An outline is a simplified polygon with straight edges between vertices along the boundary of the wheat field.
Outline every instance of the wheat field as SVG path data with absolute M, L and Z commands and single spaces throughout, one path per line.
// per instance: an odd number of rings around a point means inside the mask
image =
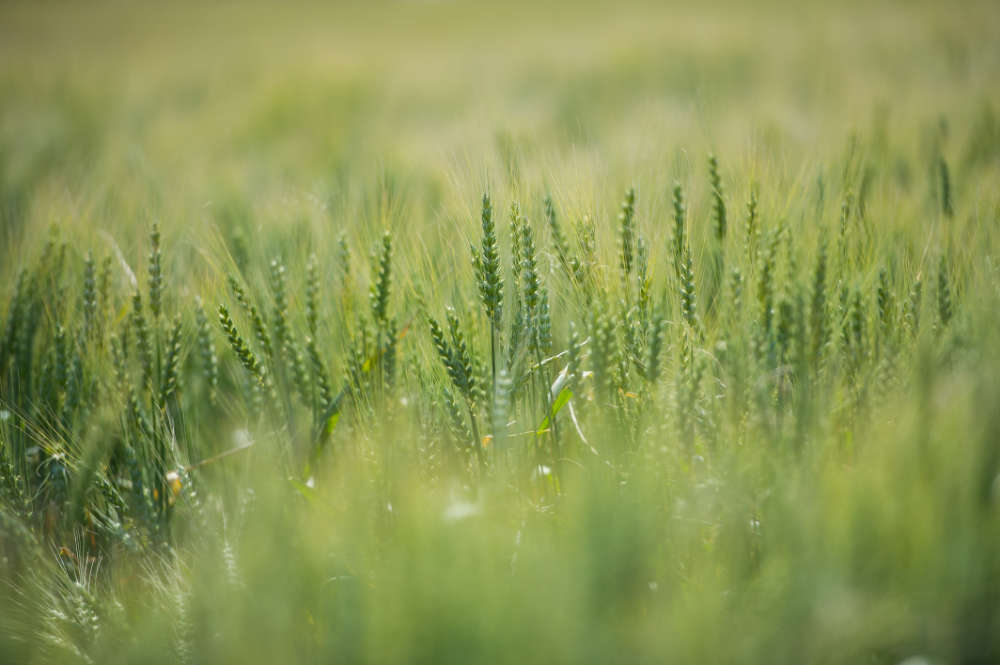
M 581 2 L 131 3 L 102 0 L 91 4 L 7 2 L 0 12 L 0 663 L 1000 663 L 1000 12 L 995 2 Z

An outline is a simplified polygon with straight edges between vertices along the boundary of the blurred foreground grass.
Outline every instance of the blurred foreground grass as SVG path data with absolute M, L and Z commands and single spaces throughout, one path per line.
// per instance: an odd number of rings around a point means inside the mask
M 0 7 L 0 636 L 0 662 L 903 662 L 995 663 L 1000 656 L 1000 321 L 1000 13 L 994 3 L 538 3 L 411 2 L 274 6 L 252 3 L 8 3 Z M 468 245 L 482 248 L 480 200 L 490 192 L 505 287 L 497 332 L 484 314 Z M 441 321 L 446 346 L 472 350 L 464 394 L 457 363 L 444 367 L 427 319 Z M 220 303 L 262 368 L 246 372 L 216 321 Z M 491 335 L 498 337 L 500 376 L 491 371 Z M 719 183 L 708 178 L 708 152 L 719 156 Z

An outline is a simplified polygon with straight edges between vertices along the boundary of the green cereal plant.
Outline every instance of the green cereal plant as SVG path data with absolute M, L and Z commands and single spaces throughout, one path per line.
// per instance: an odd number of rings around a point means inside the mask
M 112 305 L 113 260 L 110 255 L 104 258 L 101 265 L 98 288 L 98 293 L 100 305 L 100 309 L 104 316 L 107 317 Z
M 770 340 L 773 330 L 774 312 L 775 308 L 776 252 L 779 239 L 778 231 L 771 231 L 762 250 L 762 263 L 758 279 L 757 296 L 762 333 L 765 340 Z
M 496 377 L 494 386 L 491 412 L 490 410 L 493 450 L 502 450 L 505 446 L 507 437 L 508 423 L 512 407 L 513 378 L 506 368 L 501 368 Z
M 716 300 L 722 287 L 725 276 L 725 242 L 727 230 L 727 214 L 717 157 L 710 153 L 708 162 L 709 168 L 709 179 L 711 203 L 711 215 L 713 242 L 709 251 L 708 268 L 706 272 L 705 293 L 705 311 L 707 316 L 715 314 Z
M 568 325 L 568 334 L 567 357 L 566 371 L 567 375 L 567 386 L 571 391 L 575 393 L 579 392 L 582 376 L 582 368 L 584 340 L 581 340 L 577 327 L 573 321 L 570 321 Z
M 876 293 L 876 301 L 879 323 L 879 336 L 880 344 L 891 344 L 891 340 L 895 326 L 895 297 L 891 289 L 887 268 L 883 267 L 879 269 Z
M 375 277 L 369 291 L 369 298 L 372 316 L 376 324 L 383 324 L 387 321 L 388 313 L 388 303 L 392 278 L 391 266 L 392 248 L 392 237 L 390 232 L 386 231 L 383 235 L 381 241 L 381 251 L 375 260 Z
M 240 334 L 226 306 L 219 304 L 218 313 L 220 325 L 232 349 L 247 372 L 263 385 L 266 380 L 266 369 L 259 361 L 245 340 Z
M 315 394 L 313 398 L 316 402 L 318 412 L 324 412 L 333 404 L 334 398 L 327 369 L 313 337 L 307 337 L 305 341 L 306 351 L 312 375 Z
M 634 187 L 629 187 L 620 208 L 619 218 L 619 266 L 621 271 L 623 283 L 626 290 L 626 299 L 628 296 L 628 286 L 633 269 L 637 231 L 635 216 L 636 192 Z
M 681 334 L 681 342 L 678 349 L 679 353 L 678 373 L 676 391 L 676 419 L 678 435 L 686 452 L 691 453 L 694 449 L 695 425 L 699 418 L 698 410 L 699 406 L 699 395 L 703 373 L 703 367 L 695 353 L 695 342 L 691 329 L 685 329 Z
M 941 213 L 949 219 L 954 217 L 954 210 L 951 178 L 948 165 L 943 155 L 937 158 L 937 166 L 940 202 Z
M 814 270 L 809 315 L 810 347 L 810 359 L 814 366 L 818 366 L 825 346 L 829 338 L 829 332 L 827 304 L 827 264 L 828 263 L 826 237 L 824 233 L 821 237 Z
M 919 274 L 915 277 L 906 301 L 904 304 L 904 321 L 911 337 L 916 337 L 919 332 L 922 301 L 922 280 Z
M 595 395 L 600 405 L 606 409 L 611 408 L 618 404 L 621 354 L 615 318 L 609 314 L 606 306 L 600 305 L 591 310 L 589 321 L 589 334 L 591 350 L 589 357 L 594 379 Z
M 217 397 L 219 384 L 218 365 L 218 358 L 209 323 L 202 301 L 198 298 L 195 304 L 195 316 L 197 332 L 197 346 L 204 380 L 208 390 L 207 394 L 209 403 L 215 405 Z
M 470 440 L 475 442 L 475 438 L 466 421 L 461 408 L 453 392 L 447 386 L 441 387 L 441 394 L 444 409 L 448 417 L 448 423 L 452 436 L 464 446 L 468 448 Z
M 350 272 L 351 254 L 346 234 L 342 232 L 338 237 L 337 243 L 337 265 L 341 273 L 342 277 L 345 281 Z
M 250 301 L 245 291 L 236 279 L 231 274 L 228 278 L 228 284 L 238 303 L 249 318 L 251 322 L 257 342 L 268 358 L 273 358 L 274 352 L 270 334 L 267 329 L 267 325 L 257 309 Z
M 270 262 L 269 279 L 274 304 L 272 309 L 271 320 L 273 328 L 273 338 L 276 348 L 283 351 L 289 343 L 290 333 L 288 318 L 288 302 L 286 272 L 285 267 L 279 259 L 275 259 Z
M 141 291 L 136 290 L 133 295 L 132 302 L 132 325 L 136 340 L 136 347 L 142 373 L 142 384 L 144 388 L 153 389 L 154 367 L 153 349 L 150 328 L 148 320 L 144 313 Z
M 683 254 L 678 273 L 680 302 L 682 316 L 687 324 L 699 339 L 703 336 L 703 332 L 697 311 L 697 301 L 692 258 L 689 245 L 683 248 Z
M 743 275 L 738 266 L 731 269 L 728 282 L 729 296 L 726 315 L 722 323 L 725 327 L 722 336 L 716 346 L 716 351 L 724 365 L 730 387 L 727 391 L 731 407 L 735 413 L 741 408 L 746 391 L 746 358 L 743 352 L 745 345 L 743 330 L 743 298 L 745 283 Z
M 804 371 L 803 364 L 805 360 L 806 342 L 804 304 L 800 292 L 796 291 L 783 295 L 778 306 L 777 340 L 779 352 L 779 363 L 786 368 L 786 374 L 790 370 L 796 375 Z
M 489 323 L 490 331 L 491 385 L 495 384 L 498 370 L 497 357 L 501 343 L 500 334 L 502 329 L 504 289 L 499 249 L 491 202 L 488 194 L 484 194 L 482 200 L 481 222 L 482 228 L 482 238 L 481 251 L 473 250 L 473 262 L 480 298 Z
M 636 278 L 638 290 L 637 304 L 640 315 L 645 322 L 648 314 L 651 302 L 652 284 L 652 279 L 649 266 L 650 254 L 649 246 L 645 238 L 641 235 L 637 238 L 636 251 Z
M 853 193 L 849 190 L 844 193 L 841 204 L 841 210 L 838 243 L 838 254 L 839 258 L 838 271 L 840 278 L 842 279 L 849 274 L 850 256 L 849 258 L 850 246 L 850 224 L 853 202 Z
M 842 341 L 847 363 L 849 381 L 853 382 L 865 358 L 866 310 L 862 293 L 859 289 L 854 288 L 847 302 L 846 315 L 843 322 L 842 331 Z
M 278 259 L 273 259 L 269 267 L 269 284 L 272 292 L 273 302 L 271 320 L 274 334 L 273 339 L 285 364 L 279 373 L 284 377 L 291 377 L 292 384 L 303 402 L 310 407 L 313 403 L 304 358 L 292 333 L 289 318 L 289 307 L 286 270 L 284 264 Z M 286 411 L 290 411 L 290 405 L 286 402 Z M 307 317 L 309 312 L 307 306 Z
M 178 313 L 173 322 L 166 343 L 166 352 L 163 364 L 163 371 L 160 384 L 160 400 L 162 404 L 167 404 L 175 395 L 178 389 L 178 384 L 180 376 L 182 320 Z
M 307 261 L 306 268 L 305 301 L 307 330 L 310 336 L 316 337 L 319 319 L 319 305 L 320 281 L 318 261 L 315 253 L 312 253 Z
M 392 235 L 387 231 L 381 236 L 380 251 L 374 256 L 372 270 L 376 274 L 369 290 L 369 298 L 371 313 L 376 335 L 375 347 L 372 353 L 374 359 L 372 376 L 375 381 L 379 391 L 386 391 L 391 387 L 394 378 L 397 343 L 397 332 L 395 320 L 389 316 L 388 308 L 392 278 Z
M 428 323 L 434 347 L 447 372 L 453 386 L 465 400 L 469 424 L 472 436 L 472 447 L 480 463 L 484 464 L 484 453 L 476 413 L 483 399 L 482 381 L 478 375 L 475 358 L 467 343 L 458 318 L 453 309 L 449 308 L 446 312 L 446 321 L 448 329 L 448 338 L 437 321 L 432 317 L 428 317 Z
M 289 337 L 284 344 L 283 351 L 294 386 L 303 402 L 307 406 L 311 408 L 314 404 L 310 376 L 306 368 L 306 360 L 299 345 L 293 338 Z
M 575 230 L 578 242 L 581 249 L 581 273 L 589 278 L 584 284 L 585 290 L 584 295 L 589 296 L 590 292 L 589 288 L 595 267 L 598 265 L 596 231 L 596 225 L 592 217 L 585 214 L 576 221 Z
M 3 381 L 9 362 L 14 355 L 15 345 L 24 312 L 24 295 L 27 279 L 27 270 L 23 269 L 18 273 L 6 313 L 6 319 L 0 344 L 0 381 Z
M 149 292 L 149 308 L 154 321 L 158 320 L 162 312 L 162 300 L 164 289 L 161 249 L 161 236 L 158 223 L 154 223 L 150 235 L 151 251 L 149 257 L 149 282 L 148 286 Z
M 543 355 L 549 351 L 552 343 L 550 318 L 547 292 L 541 281 L 532 229 L 527 220 L 522 220 L 520 227 L 521 270 L 523 275 L 523 296 L 527 328 L 527 349 L 540 361 Z
M 945 256 L 942 254 L 939 260 L 937 287 L 937 299 L 938 321 L 942 329 L 948 327 L 953 315 L 953 298 L 948 262 Z
M 642 375 L 649 383 L 655 385 L 661 375 L 662 368 L 661 361 L 665 336 L 666 319 L 661 310 L 656 307 L 650 320 L 647 335 L 647 343 Z
M 748 266 L 753 267 L 756 261 L 761 232 L 759 216 L 759 203 L 757 187 L 752 185 L 746 207 L 744 249 L 746 262 Z
M 682 273 L 684 269 L 685 251 L 688 246 L 686 232 L 686 208 L 682 186 L 679 182 L 675 182 L 673 188 L 673 218 L 674 224 L 671 238 L 672 246 L 671 257 L 675 275 L 678 281 L 682 281 Z
M 709 171 L 709 178 L 711 190 L 711 210 L 712 228 L 716 241 L 721 244 L 725 240 L 727 229 L 726 207 L 717 158 L 715 154 L 710 154 L 708 159 Z
M 85 258 L 84 267 L 82 301 L 82 309 L 84 324 L 85 335 L 90 336 L 94 334 L 97 323 L 98 307 L 98 301 L 96 277 L 96 265 L 94 261 L 92 253 L 88 252 Z
M 507 363 L 512 368 L 524 343 L 525 328 L 527 323 L 527 315 L 525 311 L 522 280 L 523 265 L 522 260 L 522 241 L 521 228 L 526 222 L 521 215 L 519 204 L 515 201 L 511 204 L 509 227 L 511 243 L 511 259 L 510 286 L 509 290 L 513 303 L 508 340 L 508 354 Z

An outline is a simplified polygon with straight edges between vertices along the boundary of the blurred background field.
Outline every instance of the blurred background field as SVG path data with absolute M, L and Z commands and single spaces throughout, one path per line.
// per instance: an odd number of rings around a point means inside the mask
M 348 3 L 4 2 L 0 7 L 0 320 L 15 332 L 0 344 L 0 662 L 517 662 L 558 662 L 987 663 L 1000 659 L 1000 182 L 1000 8 L 996 2 L 460 2 L 430 1 Z M 540 277 L 551 301 L 552 361 L 511 396 L 509 431 L 523 434 L 480 465 L 447 423 L 449 376 L 436 355 L 426 323 L 451 304 L 484 366 L 491 346 L 468 249 L 480 243 L 483 193 L 491 193 L 508 290 L 513 288 L 508 212 L 516 200 L 534 227 Z M 378 363 L 351 355 L 370 326 L 388 326 L 374 314 L 383 232 L 392 235 L 390 308 L 399 341 L 397 383 L 350 394 L 338 419 L 295 398 L 290 366 L 266 408 L 217 323 L 216 308 L 225 303 L 249 340 L 253 322 L 226 281 L 233 275 L 273 327 L 283 284 L 299 350 L 313 337 L 335 391 Z M 589 377 L 604 313 L 625 359 L 607 405 L 578 371 L 573 398 L 581 423 L 559 416 L 566 448 L 550 455 L 544 396 L 572 354 L 571 320 L 588 340 L 583 368 Z M 178 314 L 179 390 L 161 398 L 141 373 L 133 291 L 149 304 L 153 224 L 162 235 L 164 313 L 151 319 L 154 342 L 168 355 Z M 649 286 L 664 309 L 639 313 L 642 341 L 628 357 L 629 311 L 643 284 L 620 276 L 622 198 L 635 186 L 637 231 L 649 249 Z M 577 252 L 576 230 L 594 228 L 593 276 L 566 278 L 543 200 L 547 194 Z M 89 327 L 88 251 L 109 276 L 97 334 Z M 690 280 L 673 250 L 675 181 L 686 200 Z M 730 235 L 717 241 L 708 153 L 718 155 Z M 663 373 L 650 381 L 636 358 L 652 354 L 655 313 L 661 314 Z M 168 480 L 164 474 L 250 442 L 253 447 Z M 308 322 L 309 265 L 316 265 L 320 326 Z M 498 407 L 495 380 L 478 408 L 484 435 Z M 206 338 L 218 353 L 217 387 L 201 376 Z M 124 449 L 151 486 L 118 478 Z M 680 302 L 688 282 L 697 283 L 700 313 L 689 319 Z M 66 398 L 75 375 L 93 391 L 81 407 Z M 715 269 L 741 268 L 742 301 Z M 503 336 L 513 327 L 518 292 L 507 290 Z M 317 423 L 334 431 L 325 449 L 309 438 Z M 745 227 L 749 202 L 759 196 L 759 229 Z M 17 370 L 22 355 L 35 370 L 33 389 Z M 57 382 L 58 366 L 76 353 L 74 370 Z M 117 354 L 131 342 L 132 354 L 120 371 Z M 35 325 L 9 323 L 32 311 Z
M 698 159 L 713 148 L 735 169 L 760 179 L 773 173 L 785 183 L 812 176 L 809 157 L 842 155 L 853 133 L 874 136 L 891 151 L 909 155 L 928 148 L 942 120 L 952 125 L 948 148 L 964 161 L 981 149 L 964 129 L 987 122 L 995 133 L 1000 22 L 994 3 L 622 3 L 432 2 L 326 3 L 280 7 L 262 3 L 5 3 L 0 24 L 2 193 L 7 251 L 20 245 L 24 228 L 54 222 L 115 230 L 153 219 L 194 230 L 247 206 L 261 218 L 287 224 L 303 218 L 326 225 L 364 216 L 365 226 L 403 225 L 397 210 L 405 201 L 410 228 L 466 211 L 485 187 L 548 190 L 576 209 L 614 199 L 634 180 L 651 201 L 669 198 L 662 183 L 698 172 Z M 381 186 L 391 210 L 363 210 L 366 193 Z

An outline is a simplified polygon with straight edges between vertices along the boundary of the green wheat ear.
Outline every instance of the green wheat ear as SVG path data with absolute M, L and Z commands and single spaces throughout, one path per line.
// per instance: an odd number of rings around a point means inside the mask
M 710 153 L 708 160 L 708 168 L 711 202 L 711 222 L 713 242 L 705 259 L 706 263 L 704 289 L 704 313 L 714 321 L 717 317 L 718 311 L 724 305 L 718 301 L 723 295 L 726 262 L 725 241 L 727 230 L 727 214 L 717 157 Z
M 511 205 L 509 216 L 509 231 L 511 243 L 511 269 L 513 293 L 516 299 L 520 299 L 520 284 L 522 253 L 521 248 L 521 231 L 522 219 L 520 207 L 517 201 L 513 201 Z
M 290 333 L 287 317 L 288 311 L 288 299 L 287 294 L 286 271 L 284 266 L 277 258 L 270 262 L 269 279 L 274 301 L 271 319 L 274 331 L 274 340 L 277 348 L 282 351 L 289 341 Z
M 318 262 L 317 256 L 314 252 L 309 258 L 306 265 L 306 284 L 305 288 L 306 318 L 307 327 L 310 334 L 315 337 L 317 333 L 319 314 L 319 302 L 320 282 Z
M 471 432 L 473 447 L 481 465 L 485 463 L 476 413 L 485 395 L 481 381 L 477 375 L 475 361 L 466 341 L 459 321 L 453 309 L 448 308 L 446 312 L 446 321 L 450 340 L 446 338 L 445 332 L 434 318 L 429 316 L 427 320 L 435 350 L 445 367 L 452 384 L 465 399 Z M 457 415 L 458 409 L 450 393 L 445 389 L 446 402 L 456 427 L 462 418 Z
M 369 297 L 372 316 L 374 321 L 378 324 L 384 324 L 387 320 L 389 296 L 392 278 L 391 269 L 392 245 L 392 237 L 390 231 L 385 231 L 381 240 L 381 251 L 377 256 L 375 268 L 376 273 L 375 278 L 370 288 Z
M 838 247 L 839 259 L 838 272 L 841 278 L 848 274 L 849 258 L 849 241 L 850 221 L 853 202 L 853 193 L 848 189 L 844 194 L 841 204 L 840 225 L 840 232 L 838 240 Z
M 866 322 L 865 304 L 860 289 L 854 288 L 850 296 L 846 297 L 842 293 L 842 300 L 845 301 L 846 311 L 842 327 L 842 341 L 844 352 L 847 357 L 849 375 L 855 375 L 864 358 Z
M 614 317 L 610 315 L 606 304 L 598 301 L 591 310 L 588 322 L 588 330 L 591 343 L 590 363 L 594 377 L 597 396 L 605 407 L 613 407 L 618 404 L 618 390 L 621 378 L 620 371 L 622 354 L 617 329 L 617 323 Z
M 782 365 L 786 364 L 796 366 L 802 358 L 804 343 L 804 308 L 801 296 L 797 292 L 793 294 L 785 294 L 778 303 L 776 338 L 779 354 L 779 359 Z
M 314 339 L 308 336 L 305 341 L 306 351 L 313 376 L 315 386 L 318 393 L 317 397 L 320 410 L 324 412 L 333 402 L 334 398 L 328 374 L 325 366 Z
M 551 324 L 547 292 L 541 282 L 532 230 L 526 220 L 522 220 L 520 228 L 520 247 L 522 255 L 522 268 L 524 284 L 524 302 L 528 326 L 528 347 L 534 354 L 546 353 L 551 348 Z
M 773 329 L 775 286 L 776 252 L 779 239 L 779 234 L 775 231 L 771 231 L 767 242 L 763 248 L 762 265 L 758 282 L 757 295 L 760 308 L 760 318 L 765 337 L 769 337 Z
M 954 212 L 950 172 L 946 161 L 942 155 L 937 160 L 940 195 L 941 212 L 948 218 L 953 218 Z
M 143 386 L 149 388 L 153 388 L 153 352 L 149 324 L 143 310 L 141 293 L 137 290 L 133 295 L 132 322 L 136 338 L 136 345 L 142 370 Z
M 682 280 L 683 265 L 685 258 L 684 254 L 687 246 L 686 233 L 686 209 L 682 185 L 678 182 L 674 182 L 672 198 L 674 225 L 672 235 L 672 258 L 675 274 L 679 280 Z
M 309 407 L 313 406 L 312 386 L 310 380 L 310 376 L 306 369 L 305 360 L 299 346 L 293 338 L 289 337 L 283 345 L 283 353 L 295 387 L 304 404 Z
M 950 280 L 948 263 L 946 258 L 943 254 L 939 260 L 937 288 L 938 320 L 942 328 L 947 327 L 952 318 L 953 312 L 952 290 Z
M 895 302 L 893 294 L 890 288 L 888 272 L 884 266 L 879 270 L 876 296 L 879 319 L 883 336 L 887 336 L 891 332 L 894 321 L 895 309 Z
M 577 392 L 580 381 L 582 369 L 583 351 L 584 341 L 580 339 L 580 335 L 574 322 L 570 321 L 568 325 L 569 330 L 568 335 L 567 362 L 566 370 L 568 375 L 567 385 L 573 392 Z
M 488 194 L 484 194 L 482 200 L 481 222 L 482 230 L 481 252 L 473 248 L 473 264 L 476 276 L 480 298 L 490 325 L 490 346 L 491 380 L 492 386 L 496 384 L 498 368 L 497 358 L 500 342 L 500 332 L 502 328 L 503 282 L 501 270 L 501 263 L 491 201 Z
M 179 314 L 174 319 L 167 341 L 166 353 L 161 381 L 161 403 L 165 404 L 177 394 L 180 377 L 181 349 L 182 319 Z
M 245 369 L 262 385 L 265 381 L 265 368 L 261 365 L 256 356 L 249 347 L 245 340 L 239 333 L 225 305 L 219 305 L 218 314 L 220 325 L 238 359 Z
M 196 299 L 195 312 L 197 331 L 197 345 L 204 377 L 208 390 L 209 404 L 215 404 L 217 398 L 218 380 L 218 359 L 214 343 L 212 339 L 208 318 L 204 309 L 203 304 L 200 299 Z
M 250 318 L 257 341 L 268 358 L 273 358 L 274 352 L 269 332 L 268 334 L 266 323 L 255 306 L 251 303 L 244 290 L 233 276 L 228 276 L 228 282 L 229 286 L 245 314 Z
M 666 320 L 659 308 L 656 308 L 649 323 L 648 340 L 644 362 L 644 378 L 652 384 L 656 384 L 661 372 L 661 358 L 664 341 Z
M 693 263 L 689 246 L 685 246 L 679 274 L 681 310 L 684 320 L 696 334 L 699 339 L 704 335 L 697 315 L 696 292 L 694 280 Z
M 813 361 L 817 362 L 828 339 L 829 332 L 827 318 L 827 249 L 826 238 L 824 234 L 821 238 L 814 274 L 809 316 L 809 328 L 811 336 L 810 350 Z
M 758 195 L 756 186 L 752 186 L 746 206 L 745 231 L 745 256 L 748 265 L 752 267 L 755 262 L 759 245 L 760 233 L 760 227 L 758 215 Z
M 337 264 L 341 272 L 342 277 L 345 281 L 350 272 L 350 267 L 351 255 L 345 232 L 338 235 Z
M 722 187 L 717 158 L 714 154 L 710 154 L 708 160 L 712 202 L 712 215 L 713 229 L 716 240 L 720 243 L 724 241 L 727 230 L 727 222 L 723 188 Z
M 164 288 L 160 242 L 161 236 L 158 223 L 154 223 L 150 234 L 151 252 L 149 258 L 149 307 L 154 320 L 158 319 L 162 311 L 162 297 Z
M 96 324 L 98 309 L 97 283 L 96 266 L 91 252 L 88 252 L 85 258 L 84 267 L 82 302 L 82 307 L 84 322 L 84 328 L 87 335 L 93 334 Z
M 488 319 L 498 330 L 502 322 L 503 284 L 498 244 L 491 202 L 488 194 L 484 194 L 482 200 L 482 210 L 481 214 L 482 234 L 481 250 L 476 256 L 477 279 L 480 296 Z
M 513 380 L 507 369 L 502 368 L 498 371 L 495 383 L 491 413 L 491 425 L 493 432 L 494 449 L 502 450 L 506 441 L 507 425 L 512 405 Z
M 627 191 L 619 213 L 619 263 L 625 285 L 629 283 L 633 269 L 636 241 L 635 206 L 636 200 L 636 192 L 634 187 L 630 187 Z
M 107 317 L 111 307 L 112 293 L 111 295 L 113 262 L 110 255 L 104 258 L 101 265 L 98 287 L 98 293 L 101 311 L 103 316 Z
M 915 278 L 904 307 L 904 320 L 909 331 L 912 337 L 916 337 L 919 332 L 922 300 L 922 280 L 919 273 Z

